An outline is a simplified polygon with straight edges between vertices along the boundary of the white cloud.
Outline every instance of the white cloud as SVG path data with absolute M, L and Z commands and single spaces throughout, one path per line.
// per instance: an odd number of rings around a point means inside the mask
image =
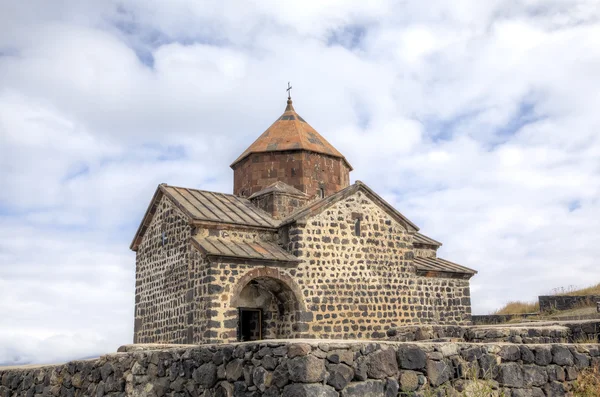
M 510 299 L 531 299 L 556 287 L 599 282 L 594 279 L 600 234 L 593 220 L 600 218 L 599 115 L 596 108 L 600 98 L 600 9 L 595 1 L 547 1 L 369 2 L 261 2 L 251 8 L 244 2 L 198 2 L 179 0 L 166 4 L 156 1 L 112 2 L 68 1 L 35 7 L 25 2 L 0 4 L 0 242 L 0 362 L 57 361 L 109 351 L 131 341 L 132 325 L 134 256 L 127 247 L 158 182 L 230 192 L 232 176 L 228 166 L 284 109 L 286 81 L 292 80 L 295 109 L 343 153 L 355 168 L 352 177 L 368 183 L 434 238 L 443 241 L 442 256 L 480 271 L 471 283 L 474 312 L 487 313 Z

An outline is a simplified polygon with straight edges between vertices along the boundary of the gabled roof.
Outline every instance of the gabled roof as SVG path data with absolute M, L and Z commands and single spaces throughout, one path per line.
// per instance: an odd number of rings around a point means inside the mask
M 438 247 L 442 246 L 442 243 L 420 233 L 416 233 L 413 237 L 413 243 L 421 244 L 430 245 Z
M 293 263 L 301 262 L 298 258 L 284 250 L 274 243 L 253 241 L 255 242 L 239 241 L 214 237 L 201 237 L 195 236 L 192 240 L 199 249 L 208 256 L 216 257 L 233 258 L 254 260 Z
M 282 193 L 290 195 L 301 196 L 307 198 L 311 197 L 309 195 L 299 190 L 292 186 L 280 181 L 278 181 L 251 195 L 249 198 L 250 199 L 266 194 L 274 192 L 275 193 Z
M 283 114 L 253 143 L 230 165 L 232 167 L 252 153 L 258 153 L 278 151 L 282 151 L 305 150 L 324 154 L 343 159 L 352 171 L 352 168 L 343 155 L 336 149 L 299 115 L 295 111 L 292 104 L 292 100 L 288 99 L 286 108 Z
M 440 273 L 463 275 L 468 275 L 470 277 L 477 273 L 477 271 L 440 258 L 424 257 L 414 257 L 414 264 L 417 270 L 417 274 L 426 275 L 430 272 L 437 276 Z
M 409 232 L 416 232 L 420 229 L 413 223 L 361 181 L 356 181 L 354 184 L 334 194 L 316 201 L 314 203 L 303 208 L 282 221 L 280 226 L 292 223 L 297 221 L 317 214 L 328 208 L 332 205 L 354 194 L 359 190 L 363 192 L 373 201 L 400 223 L 406 227 Z
M 279 222 L 251 203 L 248 199 L 229 194 L 219 193 L 160 184 L 157 189 L 138 229 L 130 248 L 136 250 L 156 210 L 158 203 L 163 196 L 168 197 L 188 218 L 190 223 L 199 222 L 213 222 L 221 224 L 229 224 L 262 228 L 275 229 Z

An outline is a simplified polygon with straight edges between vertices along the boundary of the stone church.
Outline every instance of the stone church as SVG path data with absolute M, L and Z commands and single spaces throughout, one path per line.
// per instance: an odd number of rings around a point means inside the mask
M 436 253 L 441 243 L 420 233 L 418 227 L 361 181 L 350 184 L 351 165 L 349 161 L 299 115 L 288 98 L 284 113 L 230 165 L 234 172 L 233 195 L 160 184 L 156 190 L 131 245 L 136 254 L 136 277 L 134 343 L 209 343 L 291 338 L 375 339 L 385 337 L 387 328 L 413 324 L 467 324 L 471 317 L 469 281 L 476 271 L 438 257 Z

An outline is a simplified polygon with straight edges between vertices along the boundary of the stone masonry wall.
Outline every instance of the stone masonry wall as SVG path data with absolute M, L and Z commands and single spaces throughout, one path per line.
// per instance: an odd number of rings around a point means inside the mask
M 168 341 L 172 343 L 188 343 L 188 330 L 183 325 L 187 323 L 190 306 L 186 298 L 188 288 L 190 257 L 189 241 L 191 234 L 191 228 L 183 214 L 172 203 L 168 198 L 162 197 L 158 204 L 154 217 L 143 238 L 136 252 L 136 282 L 134 339 L 135 343 L 144 343 Z M 163 232 L 165 237 L 165 243 L 163 246 Z
M 295 269 L 286 270 L 298 283 L 308 310 L 314 314 L 314 319 L 309 325 L 309 333 L 317 338 L 379 338 L 385 335 L 386 328 L 405 324 L 440 321 L 459 324 L 468 322 L 470 314 L 469 280 L 424 278 L 416 276 L 412 260 L 412 237 L 404 227 L 359 191 L 354 195 L 333 205 L 319 214 L 312 217 L 304 224 L 299 223 L 290 228 L 287 249 L 304 261 Z M 360 220 L 360 235 L 356 235 L 356 220 Z
M 520 397 L 524 396 L 555 397 L 568 395 L 575 386 L 575 381 L 583 372 L 600 366 L 600 345 L 570 345 L 566 344 L 536 345 L 445 343 L 427 343 L 423 344 L 345 341 L 339 342 L 315 341 L 272 341 L 223 345 L 206 345 L 172 349 L 142 350 L 136 346 L 124 347 L 133 351 L 107 355 L 95 360 L 76 361 L 61 365 L 0 369 L 0 397 L 20 396 L 146 396 L 256 397 L 260 396 L 309 397 L 492 396 Z
M 216 294 L 212 295 L 211 308 L 215 339 L 230 342 L 236 341 L 238 313 L 235 298 L 250 281 L 258 279 L 267 290 L 286 291 L 280 294 L 278 312 L 268 311 L 272 319 L 292 325 L 275 334 L 270 332 L 264 335 L 281 338 L 376 339 L 385 337 L 387 328 L 404 324 L 425 323 L 465 324 L 470 318 L 469 280 L 417 277 L 412 262 L 412 237 L 403 226 L 367 198 L 364 193 L 358 192 L 308 220 L 305 225 L 301 222 L 290 227 L 285 238 L 279 236 L 285 248 L 303 261 L 296 266 L 258 266 L 224 261 L 211 265 L 211 273 L 214 277 Z M 262 236 L 256 235 L 232 236 L 230 232 L 228 238 L 257 239 L 275 239 L 275 235 Z M 360 236 L 355 235 L 355 221 L 360 218 Z
M 349 169 L 342 159 L 308 151 L 275 151 L 264 153 L 253 153 L 239 163 L 234 166 L 234 194 L 241 196 L 248 197 L 274 183 L 280 181 L 292 186 L 312 197 L 316 195 L 319 188 L 323 188 L 326 195 L 330 195 L 344 188 L 349 186 Z
M 284 233 L 233 228 L 221 229 L 197 227 L 193 229 L 169 199 L 162 198 L 151 223 L 137 251 L 135 333 L 134 341 L 138 343 L 202 343 L 233 342 L 237 340 L 238 307 L 254 307 L 263 309 L 264 338 L 303 338 L 356 339 L 385 338 L 387 328 L 407 324 L 425 323 L 466 324 L 470 318 L 469 281 L 459 279 L 417 277 L 412 262 L 412 237 L 405 228 L 367 198 L 364 193 L 359 192 L 302 223 L 294 224 Z M 192 232 L 201 237 L 219 237 L 231 240 L 278 242 L 303 261 L 299 265 L 279 265 L 275 263 L 250 263 L 216 260 L 210 261 L 189 242 Z M 236 302 L 241 292 L 251 281 L 273 298 L 270 305 Z M 357 219 L 360 219 L 360 236 L 355 235 Z M 166 239 L 163 247 L 163 231 Z
M 600 302 L 600 295 L 572 296 L 554 295 L 556 296 L 539 296 L 538 298 L 541 312 L 545 312 L 553 310 L 560 310 L 558 311 L 568 310 L 584 306 L 596 306 L 597 302 Z

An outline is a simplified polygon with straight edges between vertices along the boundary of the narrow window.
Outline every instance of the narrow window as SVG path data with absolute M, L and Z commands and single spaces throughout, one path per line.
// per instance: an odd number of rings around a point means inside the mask
M 361 232 L 360 218 L 358 218 L 355 220 L 354 231 L 355 236 L 359 236 L 360 238 Z
M 167 237 L 167 233 L 166 231 L 167 227 L 167 223 L 165 222 L 163 222 L 161 226 L 161 245 L 164 247 L 167 243 L 168 242 Z

